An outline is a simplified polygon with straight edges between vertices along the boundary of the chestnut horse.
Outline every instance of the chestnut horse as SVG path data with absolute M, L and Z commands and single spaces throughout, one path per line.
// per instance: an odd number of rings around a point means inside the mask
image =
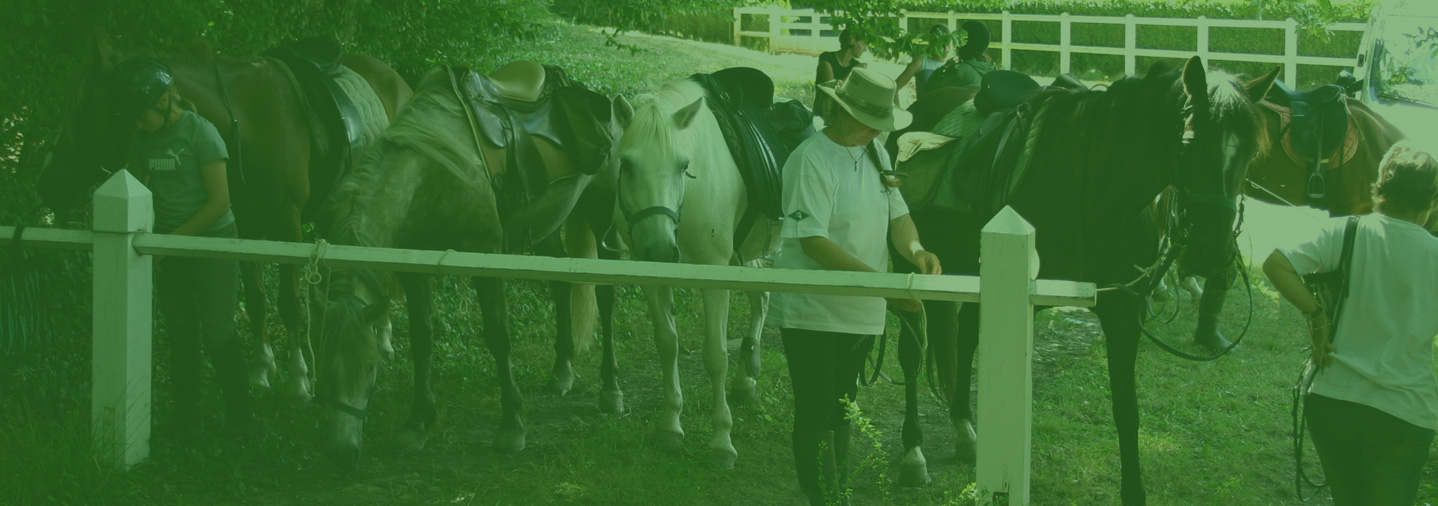
M 170 53 L 151 54 L 171 68 L 182 98 L 194 104 L 195 111 L 216 126 L 234 156 L 236 146 L 243 146 L 242 167 L 232 160 L 228 168 L 234 213 L 240 238 L 302 241 L 301 213 L 311 196 L 312 131 L 304 102 L 279 62 L 265 58 L 234 59 L 215 56 L 207 44 L 199 42 Z M 59 146 L 37 185 L 44 203 L 56 212 L 76 207 L 87 200 L 91 190 L 109 174 L 124 166 L 130 133 L 110 131 L 107 85 L 113 67 L 121 61 L 102 37 L 97 37 L 93 58 L 80 77 L 71 111 L 67 111 Z M 303 401 L 311 397 L 306 360 L 301 351 L 302 312 L 296 266 L 280 265 L 279 313 L 287 331 L 292 394 Z M 269 387 L 268 375 L 276 369 L 267 319 L 268 310 L 262 266 L 254 261 L 240 263 L 245 289 L 246 307 L 256 339 L 257 355 L 252 363 L 251 381 L 258 386 Z M 382 102 L 388 122 L 411 96 L 411 89 L 391 67 L 370 56 L 347 54 L 342 63 L 365 79 Z M 232 128 L 232 120 L 238 120 L 238 130 Z

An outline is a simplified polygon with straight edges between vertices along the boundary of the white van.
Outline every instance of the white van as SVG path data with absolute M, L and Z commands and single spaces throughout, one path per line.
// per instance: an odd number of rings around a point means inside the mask
M 1385 0 L 1374 10 L 1358 56 L 1355 74 L 1365 82 L 1359 98 L 1409 137 L 1432 143 L 1430 149 L 1438 150 L 1438 0 Z

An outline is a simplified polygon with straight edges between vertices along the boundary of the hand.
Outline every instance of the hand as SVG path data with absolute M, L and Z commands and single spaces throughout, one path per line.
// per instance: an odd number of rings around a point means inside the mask
M 886 300 L 889 305 L 895 309 L 907 312 L 918 312 L 923 308 L 922 304 L 918 299 L 895 298 L 887 298 Z
M 1316 311 L 1308 319 L 1312 344 L 1311 348 L 1312 356 L 1312 361 L 1316 368 L 1321 371 L 1333 361 L 1330 354 L 1336 353 L 1336 349 L 1331 342 L 1331 326 L 1325 311 Z
M 942 274 L 942 268 L 939 258 L 934 254 L 925 250 L 919 250 L 913 254 L 914 263 L 922 274 L 926 274 L 937 275 Z

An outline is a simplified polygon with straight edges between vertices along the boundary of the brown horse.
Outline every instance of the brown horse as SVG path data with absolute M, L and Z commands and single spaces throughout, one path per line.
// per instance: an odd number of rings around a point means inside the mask
M 1260 149 L 1261 120 L 1255 104 L 1272 85 L 1278 70 L 1246 85 L 1223 73 L 1208 73 L 1196 56 L 1182 71 L 1154 69 L 1145 77 L 1120 80 L 1103 91 L 1049 89 L 1027 101 L 1034 118 L 1024 149 L 1028 169 L 1003 201 L 1035 226 L 1041 278 L 1087 281 L 1106 287 L 1134 282 L 1134 265 L 1154 265 L 1159 255 L 1156 229 L 1145 213 L 1162 189 L 1172 186 L 1179 192 L 1180 228 L 1187 249 L 1180 262 L 1191 271 L 1213 275 L 1231 264 L 1238 194 L 1249 163 Z M 1137 382 L 1135 364 L 1145 301 L 1142 295 L 1123 290 L 1102 291 L 1094 309 L 1105 334 L 1113 412 L 1119 438 L 1122 503 L 1132 506 L 1147 503 L 1139 467 Z M 979 305 L 926 301 L 928 332 L 958 440 L 958 455 L 967 461 L 975 458 L 976 440 L 971 415 L 970 386 L 979 322 Z M 989 218 L 980 210 L 967 213 L 933 207 L 910 210 L 926 246 L 942 259 L 946 273 L 977 274 L 979 263 L 979 231 Z M 925 474 L 915 407 L 916 395 L 910 395 L 903 437 L 907 453 L 900 470 L 911 477 Z M 911 386 L 916 383 L 917 353 L 901 350 L 900 357 Z M 899 172 L 934 169 L 911 163 L 899 165 Z M 985 121 L 969 108 L 966 126 Z M 896 262 L 896 272 L 914 269 L 903 262 Z M 903 336 L 900 343 L 919 340 Z M 907 188 L 906 196 L 922 188 Z
M 235 146 L 243 146 L 243 167 L 228 166 L 233 209 L 240 238 L 302 241 L 301 211 L 312 197 L 310 179 L 313 137 L 304 102 L 279 62 L 265 58 L 233 59 L 215 56 L 207 44 L 198 42 L 173 52 L 152 54 L 171 68 L 182 98 L 192 103 L 196 112 L 216 126 L 233 154 Z M 92 60 L 84 70 L 54 158 L 42 174 L 38 187 L 45 204 L 56 211 L 72 208 L 83 203 L 94 186 L 123 165 L 131 134 L 110 130 L 106 84 L 113 68 L 122 59 L 109 48 L 104 36 L 97 36 Z M 280 271 L 279 313 L 287 331 L 290 356 L 289 373 L 294 395 L 303 400 L 310 397 L 308 370 L 301 348 L 302 312 L 296 266 L 282 265 Z M 268 388 L 268 376 L 275 368 L 267 319 L 268 307 L 260 263 L 242 262 L 241 267 L 246 294 L 246 310 L 256 337 L 257 360 L 253 363 L 251 382 Z M 382 102 L 388 121 L 413 94 L 402 78 L 385 63 L 366 55 L 346 54 L 342 63 L 365 79 Z M 231 128 L 232 120 L 238 120 L 238 130 Z
M 482 121 L 472 123 L 465 82 L 475 82 L 465 69 L 440 68 L 429 73 L 419 84 L 414 97 L 329 199 L 323 222 L 333 225 L 327 236 L 337 244 L 395 248 L 501 253 L 540 243 L 541 253 L 558 254 L 555 232 L 564 221 L 563 246 L 569 256 L 618 256 L 614 251 L 596 251 L 598 239 L 612 226 L 618 165 L 613 144 L 619 133 L 608 98 L 583 89 L 585 108 L 565 110 L 571 119 L 578 113 L 591 116 L 602 140 L 592 152 L 554 144 L 536 134 L 537 165 L 512 166 L 511 146 L 496 145 Z M 329 278 L 321 311 L 322 335 L 318 362 L 317 399 L 326 407 L 325 452 L 340 467 L 353 467 L 360 457 L 371 392 L 386 350 L 381 329 L 400 288 L 407 303 L 415 389 L 411 413 L 400 434 L 404 448 L 420 450 L 439 423 L 439 411 L 431 386 L 434 335 L 432 275 L 412 273 L 392 275 L 363 270 L 337 270 Z M 500 386 L 502 411 L 494 445 L 500 451 L 519 451 L 525 446 L 523 398 L 512 374 L 505 280 L 475 277 L 473 281 L 482 312 L 484 341 L 494 356 Z M 568 388 L 573 345 L 567 338 L 582 340 L 590 336 L 570 333 L 569 323 L 592 323 L 591 314 L 571 315 L 571 308 L 584 312 L 594 306 L 594 288 L 587 284 L 574 291 L 568 283 L 552 283 L 560 322 L 554 387 L 562 392 Z M 515 62 L 488 76 L 508 99 L 534 104 L 545 88 L 546 68 L 531 62 Z M 606 358 L 602 366 L 601 410 L 609 412 L 623 411 L 617 382 L 612 333 L 613 286 L 597 289 Z M 516 199 L 530 170 L 546 184 L 526 197 Z
M 1379 176 L 1379 163 L 1392 145 L 1406 136 L 1395 126 L 1357 100 L 1347 100 L 1353 146 L 1335 148 L 1327 172 L 1328 198 L 1316 202 L 1309 199 L 1306 189 L 1311 170 L 1311 160 L 1302 159 L 1285 146 L 1284 127 L 1289 111 L 1288 107 L 1265 100 L 1261 102 L 1269 143 L 1264 152 L 1251 166 L 1245 192 L 1247 196 L 1275 205 L 1306 206 L 1328 211 L 1332 217 L 1368 214 L 1375 208 L 1371 189 Z M 1205 281 L 1198 309 L 1198 323 L 1194 336 L 1195 342 L 1213 349 L 1224 349 L 1230 344 L 1218 329 L 1217 321 L 1232 281 L 1231 274 Z M 1438 234 L 1438 214 L 1428 222 L 1428 229 Z

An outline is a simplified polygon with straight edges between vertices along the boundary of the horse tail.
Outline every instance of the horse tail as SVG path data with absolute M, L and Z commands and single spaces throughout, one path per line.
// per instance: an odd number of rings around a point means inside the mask
M 580 351 L 588 349 L 592 343 L 594 330 L 598 309 L 594 284 L 571 284 L 570 296 L 571 312 L 571 333 L 575 350 Z M 567 220 L 564 230 L 564 247 L 570 257 L 579 258 L 598 258 L 597 241 L 582 213 L 573 213 Z

